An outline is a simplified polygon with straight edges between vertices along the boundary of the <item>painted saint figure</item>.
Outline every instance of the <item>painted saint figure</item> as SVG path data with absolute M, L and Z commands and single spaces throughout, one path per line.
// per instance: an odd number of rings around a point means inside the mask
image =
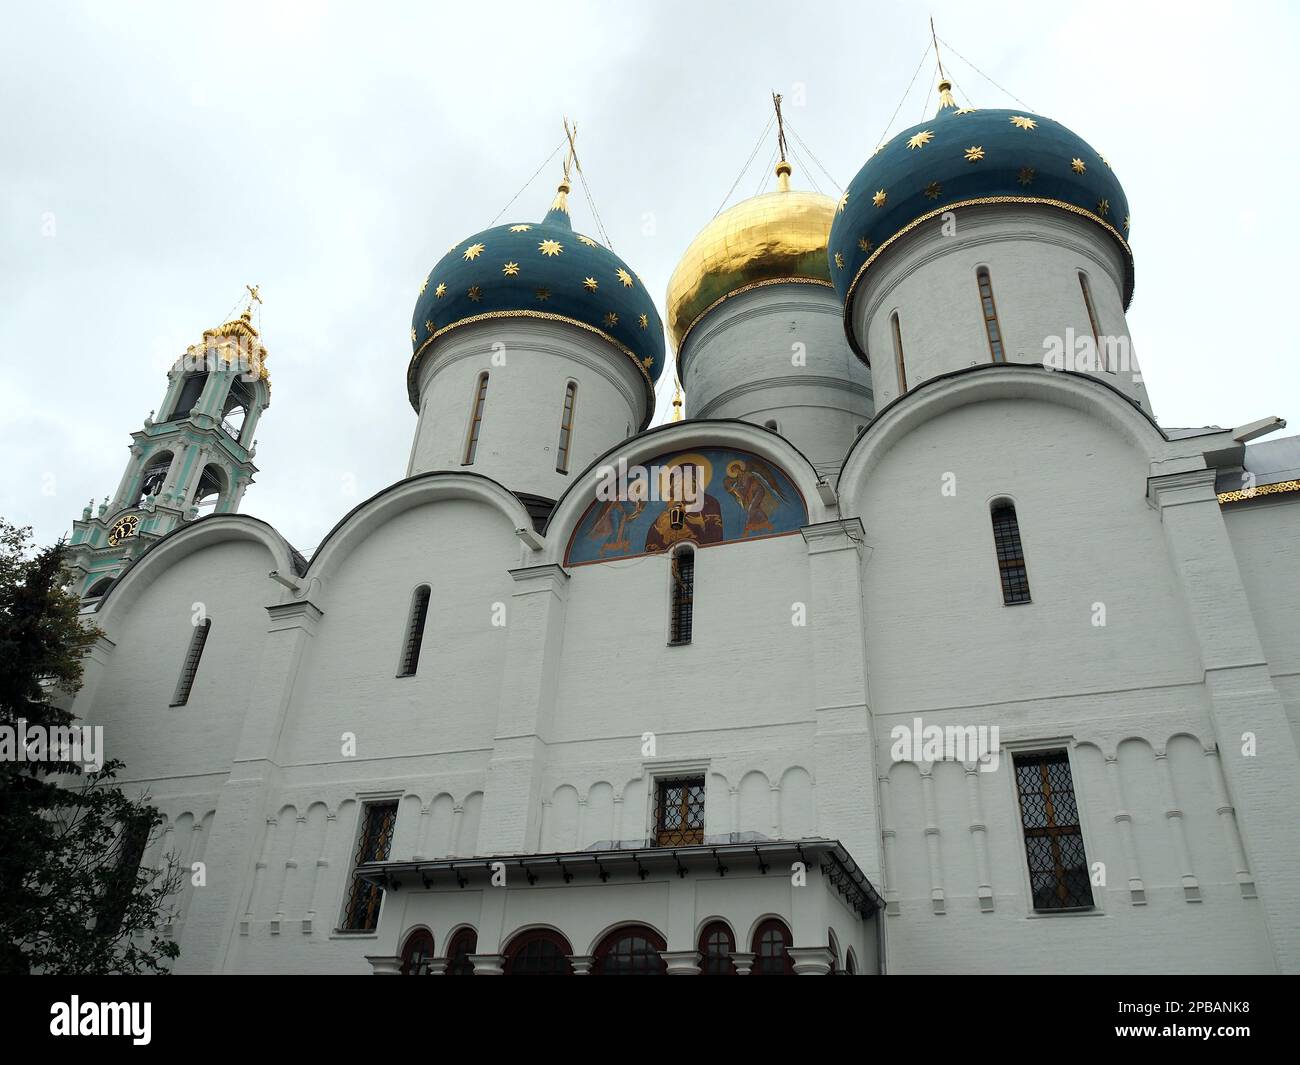
M 745 521 L 742 537 L 765 531 L 775 531 L 770 517 L 785 500 L 779 488 L 779 478 L 768 465 L 758 458 L 751 458 L 747 461 L 736 459 L 727 465 L 727 476 L 723 481 L 724 490 L 733 497 L 745 513 Z

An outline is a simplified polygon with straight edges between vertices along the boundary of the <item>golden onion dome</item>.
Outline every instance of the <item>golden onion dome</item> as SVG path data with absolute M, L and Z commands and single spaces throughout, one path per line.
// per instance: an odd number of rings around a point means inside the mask
M 675 346 L 679 351 L 689 331 L 704 314 L 725 299 L 757 286 L 792 281 L 831 285 L 827 248 L 828 237 L 836 209 L 836 201 L 817 193 L 790 189 L 790 163 L 783 161 L 776 168 L 779 190 L 748 199 L 718 215 L 692 242 L 670 278 L 666 300 L 668 330 Z

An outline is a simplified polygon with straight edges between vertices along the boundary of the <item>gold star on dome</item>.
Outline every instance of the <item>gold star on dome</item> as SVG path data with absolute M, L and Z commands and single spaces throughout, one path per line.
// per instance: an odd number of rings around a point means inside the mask
M 414 327 L 411 327 L 411 341 L 414 342 L 416 341 L 416 331 Z
M 618 324 L 619 318 L 617 314 L 613 312 L 607 312 L 604 317 L 604 324 L 608 327 L 612 328 Z
M 482 298 L 481 288 L 477 284 L 469 288 L 467 294 L 470 300 L 474 302 L 480 302 Z
M 595 292 L 598 288 L 598 281 L 593 277 L 585 277 L 583 283 L 584 287 L 590 292 Z
M 535 290 L 535 295 L 536 299 L 543 302 L 549 300 L 551 294 L 549 289 L 544 287 L 540 287 Z
M 942 189 L 941 183 L 936 181 L 929 184 L 924 190 L 924 194 L 927 198 L 936 199 L 941 195 Z
M 546 239 L 539 243 L 538 248 L 545 256 L 556 256 L 562 253 L 563 247 L 561 243 L 552 239 Z
M 434 292 L 435 298 L 441 299 L 446 294 L 447 288 L 446 283 L 439 283 L 436 287 Z
M 1079 158 L 1074 158 L 1071 162 L 1072 171 L 1078 174 L 1083 174 L 1086 170 L 1086 166 L 1083 160 Z
M 434 332 L 434 323 L 430 320 L 426 320 L 425 325 L 427 332 L 431 334 Z
M 1104 198 L 1098 202 L 1097 209 L 1097 213 L 1103 217 L 1107 217 L 1110 207 L 1109 200 Z
M 887 199 L 887 194 L 886 190 L 882 188 L 875 193 L 872 198 L 873 205 L 877 208 L 883 207 Z
M 879 154 L 884 148 L 888 142 L 883 142 L 877 146 L 873 152 L 873 156 Z
M 528 224 L 517 224 L 509 227 L 511 233 L 519 233 L 528 232 L 532 227 Z
M 1019 183 L 1023 186 L 1027 186 L 1033 183 L 1036 173 L 1035 169 L 1030 167 L 1023 167 L 1019 169 L 1018 178 Z
M 849 193 L 845 191 L 840 200 L 838 206 L 838 212 L 843 214 L 849 197 Z
M 982 146 L 974 145 L 965 150 L 965 157 L 967 161 L 973 163 L 982 160 L 985 154 Z
M 463 254 L 464 261 L 474 261 L 485 249 L 485 245 L 481 243 L 475 243 L 467 248 Z
M 1129 230 L 1130 226 L 1131 216 L 1126 214 L 1124 221 L 1124 227 L 1126 231 Z
M 934 136 L 933 130 L 924 130 L 912 136 L 907 142 L 909 150 L 921 148 L 929 142 Z
M 638 318 L 640 329 L 648 329 L 648 315 L 643 313 Z
M 1018 115 L 1013 115 L 1010 119 L 1011 124 L 1016 127 L 1027 131 L 1032 130 L 1036 127 L 1037 123 L 1034 119 Z
M 426 290 L 428 283 L 428 276 L 422 282 L 419 288 L 419 294 L 423 294 Z
M 649 356 L 642 360 L 641 359 L 641 364 L 647 371 L 653 366 L 655 359 L 651 356 Z
M 590 247 L 596 247 L 597 243 L 592 239 L 586 236 L 580 234 L 576 236 L 580 243 Z
M 837 251 L 834 255 L 834 261 L 837 268 L 843 269 L 845 263 L 842 253 Z
M 972 107 L 964 107 L 953 112 L 954 117 L 973 113 L 979 109 Z
M 625 287 L 633 287 L 633 280 L 630 274 L 623 268 L 618 268 L 616 271 L 616 275 Z
M 518 263 L 511 261 L 504 263 L 502 268 L 503 276 L 510 277 L 518 276 L 519 272 L 519 267 Z
M 857 245 L 860 250 L 866 253 L 871 252 L 874 247 L 874 243 L 867 238 L 863 237 L 858 239 Z

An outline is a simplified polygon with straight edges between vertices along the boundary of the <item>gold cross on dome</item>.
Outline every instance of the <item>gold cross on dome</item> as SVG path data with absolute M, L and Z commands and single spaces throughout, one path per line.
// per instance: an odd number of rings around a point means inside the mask
M 262 300 L 259 293 L 260 286 L 246 284 L 246 289 L 249 294 L 249 300 L 246 312 L 251 313 L 254 302 L 261 304 Z

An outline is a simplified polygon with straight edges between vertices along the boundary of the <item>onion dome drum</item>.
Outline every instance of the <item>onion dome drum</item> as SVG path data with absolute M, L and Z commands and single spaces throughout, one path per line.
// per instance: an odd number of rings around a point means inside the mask
M 829 236 L 828 261 L 832 280 L 845 303 L 846 321 L 852 321 L 852 304 L 864 275 L 889 247 L 914 227 L 958 208 L 987 204 L 1024 204 L 1065 211 L 1092 221 L 1109 233 L 1120 247 L 1126 267 L 1123 301 L 1127 308 L 1133 288 L 1132 255 L 1127 241 L 1130 219 L 1126 196 L 1106 159 L 1072 131 L 1049 118 L 1028 112 L 999 109 L 958 108 L 946 80 L 940 83 L 940 108 L 935 117 L 901 132 L 880 147 L 855 176 L 839 204 Z
M 653 389 L 665 366 L 662 322 L 652 300 L 639 278 L 619 256 L 593 239 L 573 230 L 566 201 L 571 185 L 562 183 L 549 211 L 540 222 L 509 223 L 489 228 L 456 244 L 436 264 L 421 284 L 411 326 L 412 357 L 407 379 L 411 404 L 418 409 L 417 381 L 419 363 L 437 339 L 458 327 L 499 318 L 533 318 L 566 323 L 599 335 L 635 364 L 645 383 L 650 411 L 654 407 Z

